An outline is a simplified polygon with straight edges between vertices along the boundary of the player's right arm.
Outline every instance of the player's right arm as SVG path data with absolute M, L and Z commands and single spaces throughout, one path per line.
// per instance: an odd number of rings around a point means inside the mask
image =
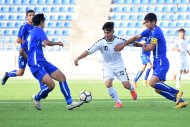
M 24 36 L 26 29 L 24 26 L 25 25 L 22 25 L 19 30 L 18 33 L 16 41 L 17 43 L 22 44 L 24 41 Z
M 84 58 L 88 56 L 89 54 L 90 53 L 86 50 L 87 51 L 84 51 L 81 55 L 77 57 L 74 61 L 75 66 L 78 66 L 78 62 L 79 60 Z
M 101 44 L 101 41 L 99 41 L 95 43 L 94 42 L 93 46 L 92 46 L 87 50 L 85 51 L 79 56 L 74 60 L 74 64 L 77 66 L 78 66 L 78 62 L 79 60 L 84 58 L 88 56 L 90 54 L 92 54 L 98 50 Z
M 23 40 L 19 37 L 17 37 L 16 42 L 20 44 L 21 44 L 25 41 Z
M 22 55 L 26 60 L 28 57 L 28 56 L 22 47 L 19 51 L 20 55 Z

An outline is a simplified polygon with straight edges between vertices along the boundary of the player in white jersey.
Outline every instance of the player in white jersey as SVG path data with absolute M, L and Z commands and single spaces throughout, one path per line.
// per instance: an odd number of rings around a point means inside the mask
M 175 40 L 174 44 L 174 48 L 171 50 L 176 51 L 177 51 L 179 56 L 178 71 L 176 77 L 176 88 L 180 88 L 180 82 L 182 74 L 187 74 L 189 71 L 189 67 L 187 55 L 190 55 L 190 52 L 188 50 L 188 45 L 189 41 L 186 37 L 185 39 L 185 30 L 183 29 L 179 29 L 178 32 L 179 33 L 179 37 Z
M 122 43 L 126 41 L 125 39 L 119 38 L 113 35 L 114 33 L 114 23 L 112 22 L 107 22 L 103 25 L 102 29 L 104 33 L 104 37 L 96 42 L 92 47 L 85 51 L 79 56 L 75 59 L 74 63 L 77 67 L 78 65 L 78 61 L 83 58 L 84 58 L 90 54 L 92 54 L 97 51 L 99 50 L 101 52 L 103 59 L 102 63 L 103 71 L 103 78 L 104 80 L 109 94 L 113 99 L 116 103 L 116 108 L 122 108 L 122 103 L 118 96 L 116 90 L 113 88 L 112 83 L 113 85 L 114 76 L 116 76 L 122 83 L 124 87 L 125 88 L 130 90 L 133 101 L 137 99 L 137 95 L 132 84 L 129 82 L 129 78 L 126 70 L 124 66 L 124 63 L 120 52 L 115 52 L 114 49 L 115 45 Z

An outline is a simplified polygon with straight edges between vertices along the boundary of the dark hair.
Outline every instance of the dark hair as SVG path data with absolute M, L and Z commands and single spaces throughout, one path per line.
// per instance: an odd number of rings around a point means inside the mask
M 40 14 L 36 14 L 32 19 L 32 21 L 35 27 L 36 26 L 40 24 L 40 23 L 45 21 L 45 18 L 43 13 L 38 13 Z
M 147 20 L 148 21 L 152 21 L 150 22 L 155 21 L 156 24 L 157 22 L 157 18 L 156 14 L 152 13 L 148 13 L 144 18 L 145 22 Z
M 28 10 L 26 11 L 26 15 L 27 17 L 28 13 L 34 13 L 35 15 L 35 11 L 33 10 Z
M 177 31 L 179 32 L 184 32 L 185 34 L 185 29 L 182 28 Z
M 114 26 L 114 22 L 107 22 L 103 25 L 102 30 L 111 31 L 113 30 Z

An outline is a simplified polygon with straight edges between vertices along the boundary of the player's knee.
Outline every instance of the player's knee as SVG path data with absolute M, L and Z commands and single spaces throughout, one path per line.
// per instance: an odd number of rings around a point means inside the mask
M 24 75 L 24 71 L 19 71 L 17 74 L 17 76 L 23 76 Z
M 161 93 L 161 90 L 157 89 L 155 89 L 155 92 L 159 94 Z
M 53 90 L 55 88 L 55 84 L 52 84 L 47 87 L 51 90 Z
M 131 84 L 128 82 L 122 86 L 124 86 L 124 88 L 129 89 L 130 89 L 130 88 L 132 84 Z

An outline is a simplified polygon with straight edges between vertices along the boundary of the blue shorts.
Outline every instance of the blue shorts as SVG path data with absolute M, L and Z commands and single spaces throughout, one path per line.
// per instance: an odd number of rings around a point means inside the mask
M 45 62 L 42 62 L 37 65 L 30 66 L 30 69 L 34 77 L 40 81 L 42 81 L 42 78 L 48 73 L 50 75 L 57 70 L 58 70 L 58 68 L 52 64 L 47 61 L 43 61 Z
M 151 62 L 150 59 L 150 57 L 148 56 L 141 56 L 141 60 L 143 65 L 147 65 L 146 64 Z
M 170 64 L 169 63 L 168 59 L 166 58 L 163 60 L 159 60 L 155 62 L 154 60 L 153 65 L 153 75 L 154 75 L 158 77 L 159 77 L 160 81 L 166 81 L 166 75 L 169 69 Z
M 27 59 L 20 55 L 19 54 L 18 62 L 19 68 L 25 69 L 26 68 L 27 60 Z

